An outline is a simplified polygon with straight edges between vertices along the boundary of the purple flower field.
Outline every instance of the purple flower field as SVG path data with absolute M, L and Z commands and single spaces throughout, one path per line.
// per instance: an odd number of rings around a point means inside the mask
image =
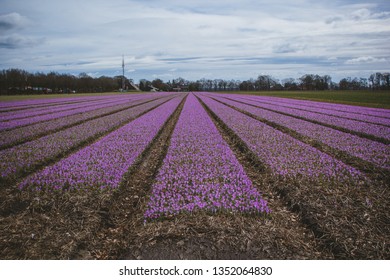
M 156 92 L 133 94 L 125 93 L 4 102 L 0 104 L 0 252 L 4 258 L 23 259 L 55 258 L 72 259 L 133 259 L 172 256 L 179 258 L 225 258 L 282 259 L 286 258 L 329 259 L 388 259 L 390 175 L 390 110 L 271 97 L 203 92 Z
M 293 100 L 289 103 L 279 98 L 199 93 L 188 95 L 183 109 L 175 127 L 167 154 L 151 189 L 151 195 L 145 215 L 146 219 L 203 209 L 213 212 L 223 209 L 235 212 L 269 212 L 267 204 L 253 185 L 227 143 L 222 138 L 211 119 L 197 99 L 198 97 L 229 127 L 239 136 L 273 174 L 288 178 L 301 177 L 316 181 L 338 183 L 366 181 L 364 172 L 321 151 L 238 111 L 239 109 L 292 130 L 304 136 L 386 169 L 390 169 L 390 151 L 388 145 L 294 117 L 296 115 L 345 126 L 358 131 L 357 121 L 366 132 L 384 138 L 388 138 L 387 117 L 390 113 L 385 110 L 357 108 L 352 106 L 302 102 Z M 0 138 L 0 167 L 2 182 L 29 176 L 18 183 L 21 189 L 49 189 L 116 188 L 134 161 L 145 149 L 177 106 L 181 99 L 174 94 L 154 94 L 91 98 L 72 98 L 51 100 L 10 102 L 8 107 L 2 104 L 1 111 L 2 128 L 24 122 L 22 127 L 3 132 Z M 54 163 L 39 171 L 40 167 Z M 381 127 L 380 120 L 384 121 Z

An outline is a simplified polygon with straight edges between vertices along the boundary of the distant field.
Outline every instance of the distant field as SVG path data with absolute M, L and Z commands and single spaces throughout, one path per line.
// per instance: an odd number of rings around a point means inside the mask
M 379 108 L 390 108 L 390 92 L 386 91 L 260 91 L 235 91 L 231 92 L 224 92 L 229 93 L 249 95 L 268 96 L 272 96 L 306 100 L 312 100 L 324 102 L 336 103 Z M 58 98 L 95 96 L 123 94 L 129 94 L 140 93 L 138 92 L 129 92 L 125 93 L 112 92 L 108 93 L 88 93 L 66 94 L 50 94 L 28 95 L 14 95 L 0 96 L 0 102 L 14 101 L 32 99 Z
M 246 91 L 226 92 L 224 93 L 246 94 L 251 95 L 268 96 L 272 96 L 290 98 L 299 99 L 320 101 L 325 102 L 346 104 L 362 106 L 368 107 L 385 108 L 390 108 L 390 91 L 372 91 L 366 90 L 368 91 L 260 91 Z
M 121 95 L 128 94 L 140 93 L 135 91 L 134 92 L 130 92 L 122 93 L 114 92 L 94 93 L 86 93 L 66 94 L 47 94 L 27 95 L 8 95 L 0 96 L 0 102 L 15 101 L 31 99 L 36 99 L 57 98 L 77 97 L 96 96 L 101 96 L 110 95 L 123 94 Z

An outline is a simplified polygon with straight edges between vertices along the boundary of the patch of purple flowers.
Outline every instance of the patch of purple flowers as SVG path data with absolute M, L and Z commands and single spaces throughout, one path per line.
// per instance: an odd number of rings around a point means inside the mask
M 383 168 L 390 169 L 390 149 L 389 145 L 374 141 L 334 129 L 313 123 L 300 119 L 288 116 L 271 111 L 234 101 L 236 98 L 228 99 L 218 97 L 221 95 L 213 95 L 213 97 L 225 103 L 250 113 L 256 116 L 278 124 L 293 130 L 305 136 L 309 137 L 325 144 L 331 147 L 348 153 L 349 154 L 373 163 Z
M 28 170 L 34 170 L 38 165 L 43 165 L 54 158 L 60 157 L 68 152 L 72 149 L 76 148 L 85 143 L 93 140 L 97 137 L 113 130 L 115 127 L 123 125 L 137 117 L 139 115 L 166 101 L 166 99 L 159 99 L 142 105 L 124 110 L 117 113 L 91 120 L 72 127 L 37 139 L 11 148 L 0 151 L 0 169 L 1 179 L 6 179 L 14 177 Z
M 150 199 L 144 216 L 146 220 L 173 215 L 183 212 L 193 212 L 201 209 L 213 212 L 224 210 L 233 212 L 266 213 L 270 211 L 266 202 L 248 177 L 226 142 L 225 142 L 210 118 L 194 95 L 190 94 L 187 98 L 185 105 L 174 130 L 166 157 L 153 185 Z
M 303 102 L 299 103 L 295 102 L 290 99 L 284 100 L 281 101 L 273 97 L 261 97 L 261 99 L 254 97 L 244 97 L 245 100 L 250 101 L 255 101 L 284 107 L 288 108 L 297 109 L 310 112 L 318 113 L 331 116 L 335 116 L 341 118 L 350 119 L 370 123 L 382 125 L 386 126 L 390 126 L 390 110 L 388 110 L 387 116 L 385 113 L 381 113 L 382 116 L 376 116 L 368 115 L 374 113 L 368 109 L 370 108 L 360 109 L 360 114 L 358 109 L 351 111 L 341 110 L 343 109 L 342 105 L 336 104 L 329 108 L 321 108 L 321 107 L 304 104 Z M 358 108 L 360 107 L 354 106 Z
M 278 112 L 287 114 L 296 117 L 300 117 L 310 121 L 314 121 L 325 124 L 334 126 L 340 128 L 346 129 L 357 132 L 375 136 L 376 137 L 385 139 L 390 141 L 390 127 L 373 123 L 368 123 L 363 121 L 339 117 L 338 116 L 326 115 L 321 113 L 305 110 L 303 110 L 289 106 L 287 108 L 285 104 L 277 103 L 279 104 L 272 104 L 266 99 L 260 99 L 254 98 L 250 100 L 242 97 L 238 97 L 235 99 L 241 99 L 241 101 L 254 105 L 258 106 L 264 109 L 272 110 Z
M 313 180 L 330 182 L 334 181 L 338 183 L 345 182 L 357 182 L 365 178 L 360 171 L 318 150 L 311 146 L 300 141 L 244 114 L 239 112 L 208 97 L 202 94 L 202 99 L 211 110 L 228 126 L 238 135 L 259 158 L 263 162 L 267 164 L 274 174 L 280 175 L 286 177 L 304 177 Z
M 75 113 L 71 115 L 64 115 L 56 119 L 44 120 L 44 118 L 39 122 L 20 127 L 13 128 L 12 130 L 1 131 L 0 138 L 0 148 L 14 145 L 20 142 L 27 142 L 24 140 L 51 133 L 60 130 L 65 127 L 76 125 L 79 123 L 87 121 L 91 119 L 114 113 L 117 111 L 126 109 L 146 102 L 151 100 L 153 100 L 145 97 L 141 98 L 140 97 L 127 100 L 115 101 L 115 104 L 107 101 L 104 105 L 94 106 L 90 106 L 81 112 Z M 153 97 L 154 100 L 157 97 Z
M 117 187 L 120 183 L 124 175 L 137 158 L 146 148 L 181 101 L 181 98 L 176 98 L 166 103 L 138 118 L 126 125 L 102 138 L 98 141 L 84 148 L 51 166 L 47 167 L 40 172 L 34 174 L 26 178 L 23 182 L 19 184 L 19 188 L 27 188 L 39 190 L 46 189 L 52 190 L 57 189 L 82 189 L 95 188 L 108 189 Z

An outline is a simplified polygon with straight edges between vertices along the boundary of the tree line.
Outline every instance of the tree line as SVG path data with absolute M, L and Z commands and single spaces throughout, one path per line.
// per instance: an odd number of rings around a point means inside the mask
M 69 74 L 61 74 L 56 72 L 44 73 L 39 72 L 35 73 L 30 73 L 24 70 L 16 69 L 0 70 L 0 92 L 2 95 L 7 94 L 16 94 L 21 93 L 25 94 L 44 93 L 65 93 L 84 92 L 88 93 L 95 92 L 105 92 L 119 89 L 122 85 L 122 76 L 110 77 L 106 76 L 102 76 L 98 78 L 93 78 L 85 73 L 81 73 L 77 76 Z
M 343 78 L 337 83 L 332 81 L 332 78 L 328 75 L 307 74 L 297 79 L 291 78 L 279 80 L 269 75 L 259 75 L 256 79 L 252 78 L 251 79 L 242 81 L 233 79 L 228 80 L 222 79 L 201 79 L 194 81 L 190 81 L 183 78 L 172 79 L 166 82 L 160 79 L 155 79 L 151 81 L 144 79 L 139 80 L 139 89 L 143 91 L 157 90 L 166 91 L 262 91 L 271 90 L 275 91 L 280 90 L 362 90 L 366 89 L 379 90 L 390 90 L 390 73 L 382 73 L 378 72 L 372 74 L 367 78 Z M 24 70 L 16 69 L 0 70 L 0 94 L 25 94 L 44 93 L 105 92 L 118 90 L 122 90 L 123 84 L 127 90 L 134 89 L 133 84 L 133 80 L 122 76 L 117 76 L 113 77 L 103 76 L 95 78 L 90 76 L 85 73 L 81 73 L 77 76 L 69 74 L 62 74 L 55 72 L 43 73 L 39 72 L 35 73 L 30 73 Z

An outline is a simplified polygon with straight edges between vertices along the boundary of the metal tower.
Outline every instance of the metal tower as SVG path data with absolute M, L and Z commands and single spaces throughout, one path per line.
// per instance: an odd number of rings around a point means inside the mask
M 124 70 L 125 66 L 124 59 L 124 55 L 122 55 L 122 89 L 124 92 L 125 88 L 125 81 Z

